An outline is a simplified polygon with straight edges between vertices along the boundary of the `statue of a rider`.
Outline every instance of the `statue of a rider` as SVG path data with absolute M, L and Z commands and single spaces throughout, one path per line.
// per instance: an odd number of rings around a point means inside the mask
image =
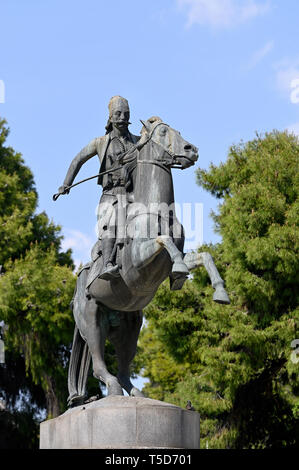
M 99 277 L 108 280 L 118 276 L 119 274 L 119 267 L 114 261 L 115 245 L 117 236 L 117 232 L 121 231 L 121 227 L 117 227 L 117 222 L 123 218 L 118 217 L 119 196 L 123 197 L 127 192 L 131 184 L 130 180 L 123 164 L 122 156 L 136 144 L 140 138 L 130 133 L 128 129 L 130 114 L 128 102 L 126 99 L 120 96 L 115 96 L 111 98 L 108 106 L 109 112 L 109 118 L 106 127 L 106 135 L 102 137 L 98 137 L 94 139 L 78 153 L 71 163 L 63 184 L 59 189 L 59 194 L 64 194 L 68 192 L 67 187 L 71 186 L 82 165 L 93 156 L 98 155 L 100 162 L 100 173 L 109 172 L 98 177 L 98 184 L 102 185 L 103 190 L 99 205 L 98 212 L 99 219 L 98 226 L 98 236 L 100 240 L 99 244 L 103 258 L 103 267 Z

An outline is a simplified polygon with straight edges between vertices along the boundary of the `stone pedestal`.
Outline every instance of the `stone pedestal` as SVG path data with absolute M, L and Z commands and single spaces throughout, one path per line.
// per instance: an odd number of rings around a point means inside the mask
M 200 415 L 194 411 L 188 411 L 174 405 L 151 399 L 120 396 L 109 396 L 97 401 L 70 409 L 57 418 L 42 422 L 40 426 L 40 449 L 109 449 L 168 448 L 195 449 L 199 448 L 200 434 Z

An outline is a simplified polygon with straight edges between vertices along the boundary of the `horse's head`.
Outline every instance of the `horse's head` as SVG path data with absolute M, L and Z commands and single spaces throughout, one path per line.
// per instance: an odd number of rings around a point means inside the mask
M 159 154 L 160 158 L 165 160 L 167 166 L 176 167 L 183 169 L 195 164 L 198 158 L 198 149 L 194 146 L 182 138 L 179 132 L 175 130 L 165 123 L 158 117 L 154 116 L 146 121 L 141 121 L 143 125 L 141 132 L 141 141 L 145 141 L 150 140 L 158 146 L 159 150 Z

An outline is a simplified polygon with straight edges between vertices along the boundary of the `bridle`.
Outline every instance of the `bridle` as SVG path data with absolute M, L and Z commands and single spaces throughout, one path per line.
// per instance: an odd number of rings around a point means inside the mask
M 165 149 L 161 144 L 153 139 L 152 139 L 154 131 L 161 125 L 171 128 L 171 127 L 160 120 L 149 132 L 147 138 L 143 140 L 142 138 L 135 144 L 122 154 L 118 156 L 115 163 L 121 163 L 121 165 L 128 163 L 131 163 L 135 160 L 135 156 L 128 158 L 128 156 L 136 150 L 140 151 L 149 141 L 153 142 L 163 150 L 163 154 L 167 153 L 169 156 L 169 158 L 160 159 L 158 158 L 151 160 L 140 160 L 137 156 L 136 164 L 149 164 L 156 165 L 160 167 L 169 173 L 171 173 L 170 168 L 174 168 L 183 169 L 183 166 L 176 162 L 178 157 L 169 149 Z M 109 173 L 112 173 L 122 168 L 122 166 L 118 166 L 118 167 L 107 170 L 91 177 L 87 178 L 65 188 L 65 191 L 62 193 L 58 193 L 53 195 L 53 200 L 56 201 L 61 194 L 65 194 L 72 188 L 82 183 L 87 181 Z M 187 160 L 194 166 L 194 161 L 189 157 L 184 155 L 181 157 Z M 122 142 L 118 137 L 113 137 L 118 140 L 124 150 L 126 150 Z M 128 159 L 125 162 L 124 159 Z
M 182 166 L 177 163 L 177 156 L 169 149 L 164 148 L 160 143 L 153 139 L 153 135 L 155 131 L 158 127 L 162 125 L 169 128 L 171 127 L 160 120 L 150 131 L 146 139 L 140 139 L 136 144 L 131 147 L 126 151 L 124 145 L 121 140 L 117 136 L 112 138 L 118 140 L 124 151 L 121 155 L 119 155 L 116 161 L 122 161 L 128 158 L 128 156 L 136 150 L 140 151 L 142 147 L 143 147 L 150 141 L 154 142 L 158 146 L 163 150 L 163 153 L 167 153 L 169 156 L 169 158 L 161 160 L 160 159 L 150 160 L 141 160 L 137 158 L 137 163 L 150 164 L 158 164 L 162 165 L 166 167 L 177 168 L 182 169 Z M 189 161 L 193 166 L 195 162 L 189 157 L 185 155 L 180 156 Z M 128 163 L 133 160 L 134 156 L 133 158 L 126 161 L 123 163 Z M 116 171 L 116 169 L 112 169 L 109 171 Z M 146 124 L 141 121 L 144 125 Z
M 148 135 L 147 139 L 142 143 L 142 147 L 150 141 L 154 142 L 155 144 L 163 150 L 163 154 L 167 153 L 170 158 L 159 159 L 159 158 L 152 160 L 143 160 L 137 159 L 137 163 L 148 164 L 153 164 L 157 165 L 161 167 L 170 173 L 170 168 L 174 168 L 183 169 L 182 165 L 177 162 L 178 157 L 169 149 L 164 148 L 159 142 L 153 139 L 153 135 L 155 131 L 158 127 L 162 125 L 166 127 L 170 128 L 170 126 L 161 121 L 152 128 Z M 183 158 L 187 160 L 194 166 L 194 162 L 189 156 L 182 155 L 182 159 Z M 136 146 L 138 149 L 138 142 Z

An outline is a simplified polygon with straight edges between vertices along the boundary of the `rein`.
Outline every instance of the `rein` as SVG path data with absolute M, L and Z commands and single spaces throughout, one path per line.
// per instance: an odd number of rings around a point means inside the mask
M 162 148 L 170 157 L 170 161 L 164 160 L 139 160 L 137 156 L 137 163 L 148 164 L 153 164 L 158 166 L 162 168 L 167 172 L 171 173 L 169 166 L 172 168 L 183 169 L 181 165 L 176 164 L 176 160 L 177 158 L 174 153 L 169 150 L 162 147 L 161 144 L 153 140 L 154 143 Z M 117 158 L 116 162 L 130 163 L 135 157 L 130 160 L 123 162 L 124 158 L 131 154 L 136 150 L 140 151 L 139 150 L 151 140 L 154 132 L 158 126 L 163 125 L 169 127 L 171 127 L 163 122 L 158 122 L 151 130 L 144 142 L 142 139 Z M 109 173 L 112 173 L 123 168 L 120 165 L 119 167 L 108 170 L 82 180 L 76 183 L 69 186 L 66 186 L 63 192 L 54 194 L 52 198 L 55 202 L 61 194 L 67 194 L 69 190 L 78 185 L 90 180 Z M 194 165 L 194 163 L 192 159 L 186 156 L 182 157 L 188 160 Z M 124 144 L 119 140 L 122 145 Z

